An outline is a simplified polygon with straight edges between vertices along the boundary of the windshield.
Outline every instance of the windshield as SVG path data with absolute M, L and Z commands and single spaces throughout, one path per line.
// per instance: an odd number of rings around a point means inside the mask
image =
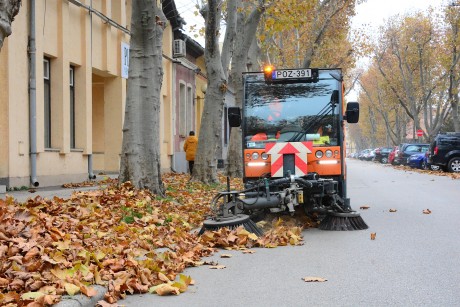
M 272 142 L 303 141 L 307 140 L 312 141 L 314 146 L 333 146 L 338 145 L 338 130 L 340 110 L 338 100 L 338 82 L 327 74 L 326 78 L 322 78 L 316 83 L 267 84 L 262 80 L 251 82 L 246 82 L 245 97 L 243 131 L 245 138 L 244 148 L 265 148 L 265 143 Z

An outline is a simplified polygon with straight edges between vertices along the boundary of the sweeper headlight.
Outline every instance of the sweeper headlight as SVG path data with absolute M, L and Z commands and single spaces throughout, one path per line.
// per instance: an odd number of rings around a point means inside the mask
M 330 150 L 326 150 L 325 154 L 327 158 L 331 158 L 333 154 L 334 153 Z
M 261 157 L 263 160 L 267 160 L 268 158 L 268 154 L 264 152 L 265 153 L 262 153 Z
M 259 157 L 259 153 L 255 152 L 252 154 L 252 160 L 257 160 Z
M 318 158 L 319 159 L 323 157 L 323 152 L 319 150 L 318 151 L 317 150 L 315 154 L 316 158 Z

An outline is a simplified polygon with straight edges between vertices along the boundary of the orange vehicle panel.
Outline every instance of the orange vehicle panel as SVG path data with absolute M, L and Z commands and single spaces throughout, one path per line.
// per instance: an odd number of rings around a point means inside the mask
M 341 166 L 342 158 L 340 154 L 340 146 L 332 146 L 330 147 L 314 147 L 312 152 L 307 155 L 308 172 L 315 172 L 323 176 L 341 175 L 342 166 Z M 265 149 L 244 149 L 244 160 L 245 178 L 259 178 L 263 176 L 270 176 L 271 172 L 271 158 L 269 154 L 267 161 L 261 158 L 262 153 L 265 153 Z M 318 160 L 315 155 L 316 151 L 321 150 L 324 154 L 327 149 L 333 152 L 338 152 L 338 154 L 334 154 L 330 159 L 324 156 Z M 337 161 L 337 164 L 320 164 L 320 161 Z M 252 153 L 258 153 L 258 159 L 252 159 Z M 251 166 L 250 163 L 255 163 L 256 165 Z

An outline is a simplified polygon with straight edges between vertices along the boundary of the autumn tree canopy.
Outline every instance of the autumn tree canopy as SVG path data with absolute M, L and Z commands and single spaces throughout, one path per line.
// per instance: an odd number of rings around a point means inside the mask
M 387 21 L 386 25 L 380 28 L 379 36 L 372 48 L 371 61 L 366 71 L 362 74 L 359 83 L 361 89 L 359 98 L 368 119 L 361 122 L 361 129 L 371 140 L 379 140 L 379 144 L 370 143 L 366 146 L 395 145 L 407 141 L 407 138 L 416 139 L 416 130 L 423 129 L 425 141 L 431 140 L 441 131 L 446 128 L 446 122 L 449 117 L 455 118 L 454 123 L 459 126 L 458 119 L 459 54 L 459 35 L 458 31 L 459 11 L 449 7 L 439 16 L 433 9 L 402 16 L 394 16 Z

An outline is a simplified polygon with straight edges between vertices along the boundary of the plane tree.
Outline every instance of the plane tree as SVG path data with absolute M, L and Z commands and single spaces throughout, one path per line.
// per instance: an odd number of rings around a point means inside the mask
M 19 12 L 21 4 L 21 0 L 0 0 L 0 52 L 5 38 L 12 34 L 11 24 L 14 20 L 14 18 Z
M 156 0 L 145 0 L 141 1 L 132 1 L 131 30 L 129 65 L 129 78 L 127 82 L 127 92 L 123 133 L 120 172 L 119 177 L 121 182 L 130 181 L 135 187 L 149 190 L 156 194 L 164 195 L 164 188 L 161 177 L 160 154 L 160 94 L 163 78 L 162 51 L 162 44 L 163 32 L 166 26 L 166 19 L 161 8 Z

